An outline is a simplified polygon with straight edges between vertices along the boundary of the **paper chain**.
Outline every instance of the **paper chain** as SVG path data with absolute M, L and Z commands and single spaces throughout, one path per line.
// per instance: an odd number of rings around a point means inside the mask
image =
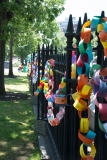
M 80 150 L 81 160 L 93 160 L 95 156 L 96 152 L 95 146 L 94 146 L 93 142 L 96 134 L 92 131 L 89 129 L 90 111 L 89 104 L 90 106 L 90 98 L 92 91 L 92 89 L 95 96 L 94 98 L 96 106 L 99 108 L 98 118 L 99 126 L 102 131 L 105 132 L 105 136 L 107 139 L 107 123 L 103 123 L 103 121 L 107 121 L 107 104 L 104 104 L 98 103 L 97 98 L 99 96 L 104 98 L 107 99 L 107 89 L 106 80 L 107 72 L 107 68 L 101 68 L 101 66 L 97 64 L 94 64 L 91 69 L 90 66 L 90 62 L 91 62 L 93 58 L 91 42 L 91 36 L 92 32 L 97 32 L 101 43 L 104 48 L 104 54 L 106 59 L 107 57 L 107 22 L 106 24 L 107 18 L 102 18 L 99 16 L 94 16 L 92 20 L 93 21 L 88 21 L 83 25 L 81 33 L 81 39 L 79 43 L 79 49 L 80 55 L 77 61 L 77 67 L 78 81 L 77 92 L 72 95 L 73 100 L 74 98 L 74 103 L 73 105 L 75 109 L 77 109 L 79 117 L 80 117 L 80 128 L 78 132 L 78 135 L 79 139 L 83 142 L 80 147 Z M 85 145 L 91 147 L 91 152 L 89 156 L 85 154 L 83 149 L 83 145 Z M 82 113 L 87 110 L 88 112 L 88 116 L 87 118 L 83 118 L 81 117 Z M 85 68 L 85 72 L 83 75 L 83 66 Z M 88 77 L 90 76 L 92 77 L 89 81 Z
M 37 54 L 35 54 L 34 61 L 34 63 L 33 61 L 31 65 L 33 66 L 31 66 L 32 72 L 31 70 L 32 81 L 34 85 L 37 81 L 38 77 L 38 58 Z
M 47 116 L 48 122 L 49 122 L 51 126 L 57 126 L 60 122 L 60 121 L 63 117 L 65 113 L 65 105 L 64 107 L 65 103 L 66 105 L 67 99 L 65 95 L 66 87 L 66 83 L 64 81 L 65 77 L 63 77 L 60 84 L 59 83 L 59 87 L 57 91 L 56 90 L 56 94 L 53 93 L 54 85 L 53 66 L 54 68 L 55 64 L 55 60 L 53 59 L 51 59 L 47 61 L 45 65 L 44 76 L 41 80 L 39 85 L 37 89 L 34 93 L 35 96 L 39 95 L 39 94 L 43 88 L 44 95 L 47 101 L 48 101 L 47 112 Z M 58 106 L 59 104 L 59 111 L 56 115 L 56 118 L 54 115 L 54 110 L 53 112 L 54 108 L 53 105 L 54 101 Z
M 89 107 L 90 103 L 90 97 L 93 89 L 93 92 L 95 96 L 95 103 L 99 110 L 98 116 L 99 118 L 98 120 L 100 129 L 104 132 L 105 132 L 105 136 L 107 139 L 107 123 L 103 123 L 103 121 L 107 121 L 107 104 L 104 104 L 98 103 L 97 98 L 98 96 L 102 97 L 101 96 L 107 100 L 107 88 L 106 84 L 107 68 L 103 68 L 98 64 L 94 64 L 90 69 L 90 62 L 92 61 L 93 57 L 91 42 L 91 36 L 92 32 L 96 32 L 99 34 L 99 38 L 101 43 L 104 48 L 104 54 L 107 59 L 107 22 L 106 24 L 107 18 L 102 18 L 99 16 L 94 16 L 92 20 L 93 21 L 88 21 L 83 25 L 81 33 L 81 39 L 79 43 L 79 49 L 80 55 L 76 63 L 77 64 L 78 84 L 77 88 L 77 92 L 72 95 L 73 100 L 74 98 L 74 103 L 73 105 L 75 109 L 77 109 L 80 120 L 80 127 L 78 131 L 78 135 L 79 139 L 83 142 L 80 147 L 80 150 L 81 160 L 93 160 L 95 156 L 96 152 L 96 149 L 93 143 L 94 140 L 96 135 L 94 132 L 89 129 L 89 121 L 91 116 L 91 112 Z M 45 74 L 40 83 L 38 87 L 38 88 L 34 94 L 38 95 L 42 89 L 43 87 L 45 96 L 48 101 L 48 108 L 47 106 L 48 111 L 47 116 L 49 123 L 53 126 L 55 126 L 59 124 L 65 113 L 65 107 L 61 106 L 59 111 L 56 115 L 56 118 L 54 118 L 53 109 L 53 102 L 55 102 L 55 96 L 58 103 L 58 99 L 61 103 L 61 100 L 59 98 L 65 98 L 65 89 L 66 85 L 62 80 L 58 90 L 56 93 L 56 95 L 53 93 L 54 81 L 53 73 L 52 68 L 55 64 L 53 59 L 46 61 L 45 70 Z M 91 147 L 91 152 L 89 156 L 85 154 L 83 149 L 83 145 L 85 145 Z M 86 118 L 82 118 L 82 113 L 87 110 L 88 112 L 88 117 Z M 57 94 L 60 95 L 60 90 L 63 94 L 61 96 L 57 97 Z M 85 72 L 83 75 L 83 67 L 85 67 Z M 91 76 L 91 79 L 89 79 L 89 76 Z

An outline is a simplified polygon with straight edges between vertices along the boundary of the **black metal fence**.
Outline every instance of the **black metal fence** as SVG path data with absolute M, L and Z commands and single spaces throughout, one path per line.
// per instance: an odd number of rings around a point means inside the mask
M 51 44 L 51 46 L 47 45 L 43 45 L 41 49 L 39 45 L 37 50 L 38 56 L 38 76 L 39 78 L 40 77 L 40 73 L 39 71 L 41 70 L 43 76 L 44 74 L 44 70 L 45 62 L 49 59 L 53 58 L 55 60 L 54 75 L 54 90 L 56 91 L 65 71 L 66 71 L 66 94 L 70 94 L 70 89 L 71 87 L 74 93 L 76 90 L 77 82 L 77 78 L 73 79 L 71 77 L 71 62 L 72 58 L 71 54 L 74 50 L 76 54 L 76 58 L 80 57 L 79 56 L 79 51 L 78 46 L 80 39 L 80 33 L 82 24 L 81 21 L 81 17 L 79 17 L 79 19 L 76 33 L 74 33 L 73 28 L 72 14 L 71 16 L 70 14 L 67 30 L 65 34 L 65 35 L 67 39 L 67 45 L 65 50 L 65 54 L 57 54 L 57 47 L 54 48 Z M 74 101 L 68 97 L 67 100 L 70 105 L 65 107 L 65 113 L 64 117 L 59 125 L 55 127 L 50 126 L 47 121 L 46 128 L 48 137 L 56 160 L 80 160 L 80 157 L 79 150 L 81 142 L 78 137 L 79 122 L 79 118 L 77 112 L 74 108 L 73 105 Z M 102 160 L 107 159 L 107 140 L 105 139 L 104 132 L 103 132 L 99 129 L 98 122 L 98 109 L 99 108 L 95 107 L 95 127 L 94 131 L 96 134 L 95 141 L 94 141 L 97 152 L 95 158 L 95 160 Z M 37 119 L 42 120 L 47 120 L 46 116 L 47 112 L 47 101 L 44 96 L 43 92 L 41 92 L 38 97 L 38 110 Z M 97 53 L 97 63 L 101 65 L 103 65 L 104 61 L 104 57 L 103 48 L 99 39 L 98 37 L 98 44 L 95 48 L 94 46 L 92 51 Z M 40 81 L 40 79 L 38 78 L 38 80 L 36 84 L 32 84 L 33 86 L 32 95 L 37 88 L 37 87 Z M 74 37 L 75 37 L 77 41 L 76 40 L 77 47 L 73 48 L 72 42 Z M 83 24 L 87 21 L 87 14 L 85 13 L 84 17 Z M 55 116 L 58 111 L 58 108 L 54 106 L 54 110 Z M 103 19 L 104 15 L 104 11 L 101 12 L 101 16 Z M 104 103 L 107 103 L 103 99 L 99 99 L 99 101 L 104 101 Z M 87 148 L 85 148 L 86 153 L 87 152 Z

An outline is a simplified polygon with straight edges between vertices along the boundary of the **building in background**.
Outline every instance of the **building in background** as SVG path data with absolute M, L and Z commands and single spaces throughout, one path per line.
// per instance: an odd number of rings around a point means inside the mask
M 65 20 L 58 22 L 59 24 L 59 26 L 62 32 L 66 32 L 68 24 L 69 18 L 66 17 Z M 78 21 L 77 22 L 76 17 L 72 17 L 73 22 L 74 32 L 76 32 Z

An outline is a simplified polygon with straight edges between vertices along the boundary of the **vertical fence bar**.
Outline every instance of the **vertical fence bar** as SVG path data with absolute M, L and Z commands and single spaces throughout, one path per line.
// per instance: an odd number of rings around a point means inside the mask
M 33 87 L 32 78 L 32 70 L 33 58 L 33 52 L 31 55 L 31 71 L 30 75 L 31 81 L 31 95 L 33 91 Z
M 76 37 L 77 43 L 76 41 L 77 46 L 78 46 L 80 39 L 81 25 L 82 27 L 81 22 L 81 17 L 79 17 L 77 28 L 76 33 Z M 77 60 L 80 54 L 79 51 L 78 47 L 76 50 L 76 60 Z
M 46 62 L 48 60 L 49 54 L 49 45 L 46 45 Z
M 73 158 L 71 156 L 70 158 L 70 153 L 72 154 L 74 153 L 71 153 L 73 149 L 73 133 L 72 131 L 70 136 L 69 128 L 69 124 L 72 123 L 73 126 L 73 117 L 72 113 L 70 113 L 70 107 L 72 106 L 67 106 L 66 108 L 65 106 L 65 110 L 64 125 L 64 138 L 63 153 L 63 160 L 68 160 Z M 66 79 L 70 79 L 71 77 L 71 56 L 72 40 L 74 35 L 73 32 L 73 28 L 72 15 L 70 15 L 68 25 L 67 30 L 65 34 L 65 35 L 67 39 L 67 44 L 66 51 L 67 49 L 66 58 Z M 70 84 L 68 83 L 66 83 L 66 94 L 69 94 L 70 92 Z M 70 97 L 67 97 L 67 101 L 69 105 L 70 103 Z M 70 144 L 69 140 L 72 139 L 71 149 L 70 147 Z M 72 119 L 70 123 L 69 115 L 72 116 L 71 120 Z M 70 148 L 71 150 L 71 152 L 69 152 L 69 150 Z M 74 129 L 73 127 L 72 129 Z
M 57 46 L 55 46 L 55 54 L 57 54 Z
M 95 159 L 96 160 L 101 160 L 102 158 L 102 144 L 101 146 L 102 142 L 102 135 L 103 137 L 102 132 L 99 128 L 98 121 L 98 107 L 95 106 L 95 134 L 96 132 L 95 144 L 97 152 Z M 97 55 L 97 64 L 103 65 L 102 64 L 102 58 L 103 48 L 99 39 L 98 37 Z M 102 102 L 102 99 L 100 98 L 97 99 L 99 100 L 97 101 Z
M 52 43 L 50 49 L 52 56 L 53 54 L 53 44 Z
M 33 83 L 32 95 L 34 96 L 34 88 L 35 84 Z M 34 62 L 35 52 L 33 52 L 33 64 L 34 66 Z
M 37 85 L 39 85 L 40 81 L 40 45 L 38 45 L 38 76 Z M 38 104 L 37 113 L 38 111 L 37 115 L 37 119 L 39 119 L 40 116 L 39 111 L 39 104 L 40 100 L 39 102 L 40 98 L 38 95 Z
M 63 127 L 64 129 L 63 124 L 63 120 L 65 119 L 62 119 L 59 125 L 55 127 L 50 126 L 50 123 L 49 125 L 48 123 L 49 127 L 48 133 L 50 129 L 50 131 L 52 134 L 51 141 L 50 139 L 52 148 L 53 151 L 54 157 L 56 160 L 61 160 L 62 155 L 63 151 L 62 152 L 64 136 L 63 135 L 64 130 Z M 53 55 L 52 52 L 52 48 L 51 46 L 49 50 L 50 52 L 50 53 L 48 57 L 48 59 L 49 59 L 53 58 L 55 61 L 55 66 L 53 72 L 54 70 L 54 94 L 58 88 L 59 84 L 61 81 L 61 79 L 63 75 L 63 73 L 61 74 L 59 65 L 60 61 L 60 57 L 59 55 L 55 55 L 54 52 L 54 48 L 53 51 Z M 59 110 L 59 107 L 56 107 L 54 103 L 54 113 L 55 117 L 58 112 Z
M 87 110 L 83 112 L 82 113 L 82 117 L 84 118 L 88 117 L 88 111 Z M 88 19 L 87 18 L 87 13 L 84 14 L 83 25 L 87 22 Z M 86 154 L 87 152 L 87 146 L 84 146 L 84 150 Z M 86 49 L 87 48 L 87 44 L 84 44 L 84 48 Z M 83 68 L 83 74 L 85 72 L 85 68 Z M 85 98 L 84 100 L 85 100 L 87 104 L 88 106 L 88 102 Z
M 100 130 L 98 123 L 98 107 L 95 107 L 95 134 L 96 132 L 95 144 L 97 152 L 95 159 L 96 160 L 101 160 L 106 159 L 107 155 L 107 150 L 106 152 L 107 146 L 107 141 L 105 137 L 105 133 Z M 97 63 L 101 65 L 102 66 L 103 66 L 104 60 L 104 54 L 103 47 L 101 43 L 99 37 L 98 39 L 97 54 Z M 103 98 L 98 98 L 99 103 L 107 103 Z M 106 16 L 104 16 L 104 11 L 102 11 L 101 16 L 102 18 Z
M 87 13 L 84 14 L 83 25 L 86 21 L 87 23 Z
M 43 95 L 41 95 L 41 99 L 40 102 L 41 100 L 41 105 L 42 115 L 42 119 L 44 119 L 44 107 L 45 107 L 44 103 L 45 99 L 43 91 L 41 94 Z M 44 59 L 45 52 L 44 49 L 44 43 L 42 46 L 42 54 L 41 52 L 42 60 L 42 74 L 44 77 L 44 62 L 45 64 Z
M 77 159 L 77 160 L 81 159 L 80 158 L 79 150 L 81 143 L 79 139 L 77 134 L 78 132 L 78 130 L 80 126 L 79 125 L 80 121 L 78 115 L 77 116 L 77 111 L 75 110 L 74 114 L 75 112 L 74 118 L 74 122 L 77 127 L 75 127 L 74 133 L 75 131 L 74 136 L 76 136 L 75 139 L 78 138 L 78 143 L 76 143 L 75 150 L 75 154 L 73 155 L 75 155 L 73 160 Z M 77 28 L 75 36 L 76 36 L 76 41 L 77 39 L 76 44 L 77 44 L 76 53 L 76 62 L 80 54 L 79 51 L 79 47 L 78 47 L 80 40 L 81 27 L 82 27 L 81 21 L 81 17 L 79 17 Z M 78 76 L 76 71 L 76 78 L 77 80 L 77 76 Z M 77 152 L 79 154 L 76 154 L 76 150 Z M 76 87 L 75 90 L 73 91 L 76 91 Z

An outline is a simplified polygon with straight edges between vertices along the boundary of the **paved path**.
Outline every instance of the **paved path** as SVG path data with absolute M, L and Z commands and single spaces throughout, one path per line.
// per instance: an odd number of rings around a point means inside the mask
M 25 74 L 25 72 L 21 72 L 18 71 L 18 67 L 13 67 L 13 74 L 15 75 L 19 75 L 19 72 L 21 76 L 22 75 L 23 77 L 23 75 L 27 75 L 27 71 Z M 8 75 L 9 71 L 9 69 L 5 68 L 4 69 L 4 75 Z

